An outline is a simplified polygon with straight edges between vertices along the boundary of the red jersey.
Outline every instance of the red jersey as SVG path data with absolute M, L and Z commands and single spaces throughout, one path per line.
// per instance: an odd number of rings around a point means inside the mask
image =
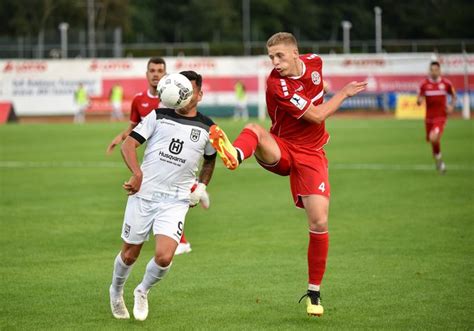
M 283 77 L 274 69 L 267 80 L 266 100 L 268 112 L 272 122 L 271 133 L 295 145 L 314 150 L 320 149 L 329 141 L 329 135 L 325 129 L 325 123 L 318 124 L 305 121 L 302 117 L 308 109 L 311 103 L 315 105 L 320 105 L 323 101 L 323 90 L 322 59 L 315 54 L 300 55 L 300 59 L 303 61 L 303 71 L 300 77 Z
M 430 78 L 426 78 L 421 84 L 419 90 L 419 96 L 424 96 L 426 104 L 426 121 L 431 121 L 439 119 L 444 119 L 447 115 L 446 111 L 447 101 L 447 93 L 453 96 L 455 92 L 452 84 L 447 78 L 440 77 L 435 81 Z
M 150 93 L 148 89 L 147 90 L 136 94 L 132 102 L 131 106 L 130 121 L 134 123 L 139 123 L 147 115 L 154 109 L 158 108 L 160 101 L 158 96 L 154 96 Z

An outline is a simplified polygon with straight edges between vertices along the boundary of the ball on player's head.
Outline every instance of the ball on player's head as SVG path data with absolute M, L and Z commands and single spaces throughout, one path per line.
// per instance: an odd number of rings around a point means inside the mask
M 191 100 L 193 93 L 193 89 L 192 84 L 188 78 L 181 74 L 177 73 L 173 73 L 165 76 L 161 79 L 157 87 L 157 92 L 162 104 L 168 108 L 177 109 L 185 107 Z

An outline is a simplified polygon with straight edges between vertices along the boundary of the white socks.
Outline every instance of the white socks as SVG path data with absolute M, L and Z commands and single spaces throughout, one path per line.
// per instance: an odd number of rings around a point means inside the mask
M 154 257 L 147 263 L 145 274 L 141 283 L 137 286 L 137 290 L 146 293 L 150 290 L 150 288 L 166 276 L 172 264 L 172 263 L 166 267 L 162 267 L 155 263 Z
M 308 290 L 313 291 L 320 291 L 320 285 L 308 284 Z
M 112 282 L 111 290 L 112 290 L 117 294 L 119 294 L 123 292 L 123 288 L 132 268 L 132 264 L 131 266 L 126 265 L 122 260 L 121 256 L 121 252 L 119 252 L 119 253 L 115 259 L 114 266 Z

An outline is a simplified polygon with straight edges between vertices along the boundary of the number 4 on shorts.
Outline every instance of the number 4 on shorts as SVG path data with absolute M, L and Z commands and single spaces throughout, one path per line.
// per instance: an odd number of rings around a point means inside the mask
M 322 181 L 318 188 L 320 191 L 324 193 L 326 189 L 325 188 L 325 183 L 323 182 Z

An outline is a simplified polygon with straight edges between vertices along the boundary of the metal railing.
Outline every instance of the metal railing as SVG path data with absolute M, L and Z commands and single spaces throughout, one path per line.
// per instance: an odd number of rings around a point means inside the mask
M 204 42 L 167 43 L 130 43 L 102 42 L 95 45 L 96 57 L 146 57 L 154 55 L 167 56 L 210 56 L 231 55 L 238 56 L 247 53 L 254 55 L 266 54 L 265 41 L 255 41 L 246 43 L 238 42 L 226 42 L 214 43 L 202 41 Z M 405 52 L 426 52 L 449 53 L 474 52 L 474 39 L 443 39 L 433 40 L 426 39 L 422 40 L 383 40 L 383 51 L 388 53 Z M 40 44 L 31 39 L 18 38 L 16 41 L 3 38 L 0 42 L 0 58 L 40 59 L 61 58 L 61 46 L 60 41 Z M 343 41 L 300 41 L 299 45 L 301 52 L 312 52 L 320 54 L 343 53 Z M 353 40 L 350 44 L 350 53 L 375 53 L 375 40 Z M 86 41 L 70 43 L 67 48 L 67 58 L 88 57 L 89 52 Z

